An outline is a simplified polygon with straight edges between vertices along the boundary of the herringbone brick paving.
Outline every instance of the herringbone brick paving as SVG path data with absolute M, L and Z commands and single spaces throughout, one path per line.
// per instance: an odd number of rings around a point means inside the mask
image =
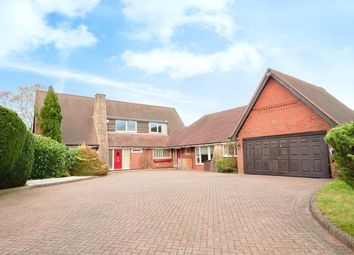
M 263 176 L 242 176 L 205 172 L 162 170 L 164 171 L 126 171 L 87 181 L 33 189 L 0 195 L 0 254 L 230 254 L 351 254 L 350 250 L 329 235 L 312 218 L 309 212 L 309 199 L 313 191 L 328 180 Z

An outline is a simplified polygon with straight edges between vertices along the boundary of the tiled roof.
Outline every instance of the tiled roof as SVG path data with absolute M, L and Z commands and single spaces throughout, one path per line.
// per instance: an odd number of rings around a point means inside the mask
M 115 117 L 120 118 L 126 118 L 155 121 L 159 121 L 166 122 L 167 120 L 169 134 L 181 129 L 185 126 L 184 125 L 178 114 L 174 108 L 142 104 L 124 102 L 108 100 L 106 101 L 107 107 L 107 116 Z
M 61 107 L 63 116 L 62 123 L 62 131 L 64 143 L 73 145 L 85 143 L 91 145 L 97 145 L 97 141 L 93 118 L 94 104 L 95 99 L 91 97 L 87 97 L 57 93 Z M 154 121 L 168 122 L 170 134 L 176 132 L 185 126 L 174 108 L 165 107 L 123 102 L 118 101 L 106 100 L 106 106 L 107 116 L 136 119 L 142 119 Z M 132 146 L 161 146 L 166 144 L 168 136 L 146 135 L 121 135 L 109 134 L 109 145 Z M 37 91 L 35 104 L 39 110 L 42 106 L 46 95 L 46 91 Z
M 201 118 L 189 126 L 183 129 L 171 137 L 168 143 L 168 146 L 174 146 L 172 147 L 205 144 L 209 144 L 229 141 L 229 138 L 232 134 L 234 130 L 241 118 L 246 109 L 246 105 L 241 107 L 235 108 L 228 110 L 223 111 L 205 115 Z
M 294 89 L 309 101 L 321 111 L 331 119 L 338 124 L 350 122 L 354 120 L 354 111 L 345 105 L 326 91 L 324 88 L 314 85 L 299 79 L 275 70 L 273 69 L 268 69 L 269 72 L 274 76 L 279 78 Z
M 94 100 L 93 98 L 57 93 L 58 97 L 61 108 L 63 118 L 61 127 L 64 143 L 70 145 L 76 145 L 80 144 L 85 143 L 89 145 L 96 145 L 98 144 L 95 130 L 93 118 L 92 119 L 94 108 Z M 35 106 L 40 110 L 43 105 L 45 97 L 47 92 L 43 91 L 36 91 L 36 95 Z
M 273 78 L 306 103 L 310 107 L 313 109 L 332 126 L 349 122 L 354 121 L 354 111 L 342 103 L 330 94 L 323 88 L 309 83 L 299 79 L 270 68 L 269 68 L 261 81 L 261 82 L 254 94 L 244 114 L 238 124 L 232 136 L 233 140 L 237 136 L 254 105 L 261 93 L 269 78 Z

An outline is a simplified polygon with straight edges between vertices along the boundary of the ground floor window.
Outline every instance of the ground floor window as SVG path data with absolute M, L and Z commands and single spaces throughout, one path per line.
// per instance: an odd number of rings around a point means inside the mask
M 227 143 L 229 144 L 224 144 L 223 147 L 223 156 L 226 157 L 236 157 L 237 154 L 236 145 L 235 143 Z
M 196 147 L 196 163 L 199 164 L 203 164 L 205 161 L 210 160 L 212 159 L 213 155 L 213 146 L 199 146 L 201 147 Z
M 153 152 L 153 158 L 171 158 L 171 150 L 169 149 L 154 149 Z

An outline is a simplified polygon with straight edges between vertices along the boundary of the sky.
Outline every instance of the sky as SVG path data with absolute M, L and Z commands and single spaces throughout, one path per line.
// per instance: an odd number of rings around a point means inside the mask
M 248 104 L 267 68 L 273 68 L 322 87 L 352 109 L 354 108 L 354 1 L 340 0 L 303 0 L 291 1 L 269 0 L 119 0 L 63 0 L 59 1 L 39 0 L 1 0 L 0 5 L 2 12 L 0 19 L 0 91 L 9 90 L 15 92 L 18 86 L 28 86 L 38 83 L 46 87 L 52 85 L 57 92 L 93 97 L 97 93 L 104 93 L 108 99 L 175 107 L 186 126 L 203 115 Z

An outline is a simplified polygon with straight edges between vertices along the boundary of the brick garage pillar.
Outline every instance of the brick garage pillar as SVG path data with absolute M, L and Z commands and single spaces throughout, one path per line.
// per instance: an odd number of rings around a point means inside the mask
M 107 125 L 106 106 L 106 102 L 105 95 L 103 94 L 96 94 L 94 104 L 94 114 L 93 116 L 97 139 L 99 147 L 98 152 L 98 156 L 100 161 L 108 165 L 109 165 L 108 148 L 108 142 Z

